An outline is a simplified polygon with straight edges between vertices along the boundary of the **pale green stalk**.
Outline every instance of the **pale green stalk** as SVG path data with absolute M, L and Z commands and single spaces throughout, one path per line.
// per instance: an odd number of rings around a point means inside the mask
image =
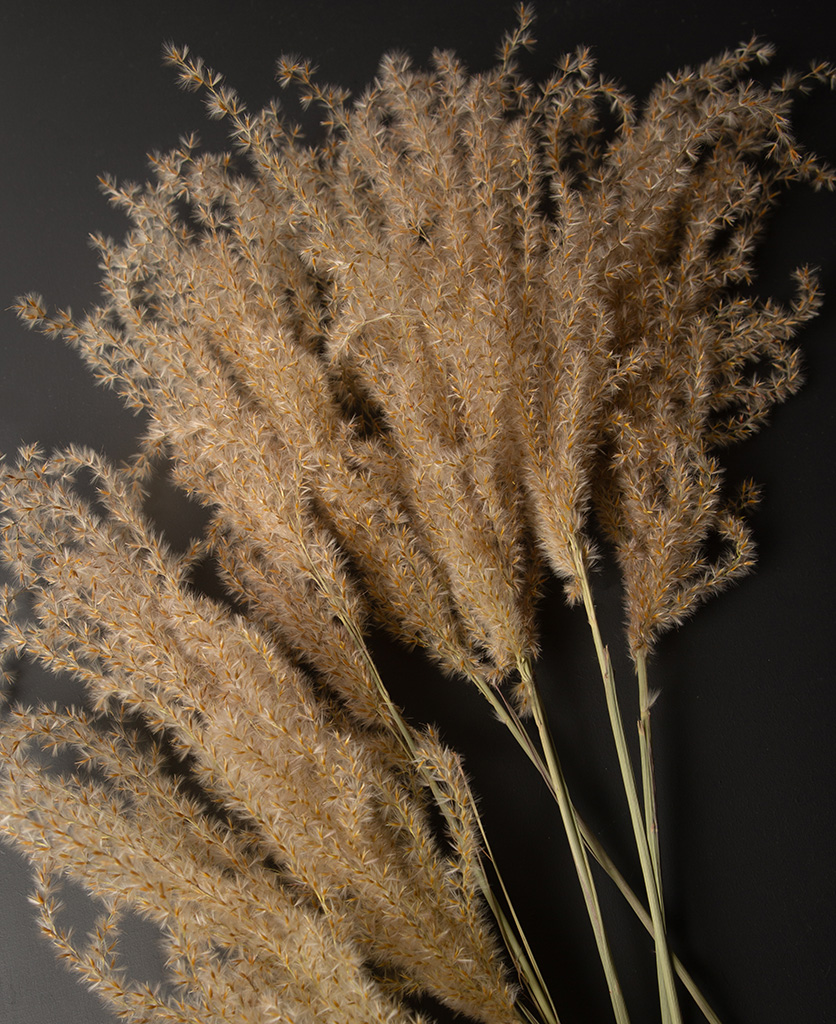
M 629 1024 L 629 1019 L 603 924 L 597 893 L 579 828 L 573 805 L 569 797 L 566 781 L 549 732 L 542 704 L 529 661 L 521 659 L 518 667 L 529 696 L 547 766 L 549 776 L 561 816 L 597 945 L 616 1019 L 621 1024 Z
M 494 856 L 480 815 L 471 794 L 469 794 L 472 809 L 475 816 L 487 856 L 493 867 L 500 887 L 514 922 L 514 929 L 508 921 L 500 904 L 491 902 L 491 908 L 497 920 L 506 945 L 517 963 L 524 961 L 520 942 L 524 948 L 525 954 L 532 969 L 532 976 L 527 979 L 532 996 L 542 1010 L 549 1010 L 545 1017 L 553 1024 L 560 1024 L 556 1010 L 545 982 L 517 915 Z M 492 892 L 488 886 L 488 901 L 494 900 Z M 528 1011 L 524 1007 L 520 1007 L 521 1011 L 529 1017 Z
M 537 725 L 542 751 L 546 758 L 545 764 L 514 710 L 508 706 L 500 692 L 475 674 L 469 677 L 489 703 L 543 777 L 558 805 L 584 900 L 608 986 L 616 1020 L 628 1024 L 629 1018 L 603 923 L 596 887 L 589 866 L 577 816 L 547 724 L 540 697 L 528 659 L 519 659 L 518 668 L 528 694 Z
M 640 713 L 639 731 L 640 750 L 645 819 L 645 825 L 656 882 L 661 902 L 662 894 L 661 867 L 658 822 L 652 748 L 650 707 L 652 703 L 649 693 L 646 657 L 643 651 L 636 655 L 636 667 L 638 684 Z M 664 904 L 662 910 L 664 916 Z
M 554 1007 L 490 850 L 482 822 L 474 803 L 474 811 L 490 859 L 505 897 L 526 953 L 521 951 L 504 916 L 500 906 L 485 878 L 483 890 L 519 972 L 545 1019 L 557 1024 L 557 1016 Z M 546 783 L 556 802 L 560 805 L 557 784 L 515 711 L 505 701 L 500 692 L 477 675 L 468 677 L 488 701 L 500 720 L 508 729 Z M 576 811 L 566 791 L 571 818 L 585 845 L 615 884 L 648 932 L 655 936 L 653 919 L 611 859 L 598 839 Z M 411 732 L 391 698 L 375 665 L 361 632 L 349 617 L 340 615 L 342 621 L 364 659 L 390 717 L 391 723 L 410 757 L 415 758 L 415 747 Z M 673 955 L 672 962 L 680 979 L 709 1024 L 722 1024 L 679 958 Z M 532 677 L 531 687 L 533 702 L 540 708 L 540 700 Z M 547 729 L 540 736 L 546 738 L 559 769 L 559 764 Z M 439 797 L 434 780 L 428 779 L 433 795 Z M 310 567 L 322 587 L 327 586 L 316 571 Z M 558 778 L 566 784 L 561 772 L 557 772 Z M 443 809 L 443 796 L 438 802 Z
M 636 656 L 636 667 L 638 683 L 640 716 L 638 730 L 645 828 L 650 854 L 654 877 L 664 924 L 665 916 L 661 869 L 660 851 L 651 737 L 650 708 L 651 703 L 648 689 L 646 659 L 643 653 Z M 662 985 L 662 976 L 658 975 L 660 990 L 660 1004 L 662 1011 L 662 1024 L 670 1024 L 670 1015 L 667 1011 L 667 1003 Z
M 653 936 L 653 922 L 648 912 L 618 869 L 598 839 L 581 818 L 576 815 L 584 841 L 589 850 L 603 869 L 611 878 L 649 934 Z M 722 1024 L 720 1019 L 713 1010 L 678 957 L 672 953 L 672 962 L 678 976 L 709 1024 Z
M 682 1024 L 670 955 L 667 944 L 664 917 L 641 807 L 621 716 L 609 653 L 602 639 L 584 561 L 576 542 L 572 539 L 571 546 L 576 572 L 581 585 L 583 599 L 595 646 L 604 687 L 610 722 L 629 810 L 652 920 L 663 1019 L 670 1024 Z
M 604 927 L 595 884 L 589 866 L 574 806 L 569 795 L 567 784 L 548 729 L 542 704 L 529 661 L 521 658 L 518 667 L 527 690 L 537 724 L 542 749 L 546 759 L 545 765 L 531 739 L 515 712 L 507 704 L 499 691 L 474 674 L 469 677 L 490 704 L 546 781 L 560 811 L 588 914 L 592 927 L 617 1021 L 629 1024 L 629 1018 Z
M 653 923 L 649 913 L 610 857 L 603 846 L 573 805 L 573 813 L 585 846 L 614 883 L 649 934 L 653 935 Z M 554 799 L 558 800 L 554 785 L 547 768 L 515 711 L 509 707 L 502 697 L 501 691 L 495 690 L 482 680 L 472 676 L 473 681 L 488 699 L 500 719 L 509 729 L 521 748 L 545 782 Z M 680 959 L 671 953 L 673 966 L 678 976 L 709 1024 L 722 1024 Z

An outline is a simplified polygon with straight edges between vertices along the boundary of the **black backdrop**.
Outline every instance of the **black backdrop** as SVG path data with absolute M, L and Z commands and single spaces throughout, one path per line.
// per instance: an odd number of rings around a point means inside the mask
M 753 475 L 765 488 L 765 503 L 754 519 L 762 557 L 757 574 L 707 607 L 661 646 L 653 665 L 654 683 L 662 688 L 655 721 L 663 854 L 672 941 L 726 1024 L 831 1021 L 834 994 L 832 952 L 836 884 L 832 867 L 833 585 L 836 551 L 832 537 L 836 297 L 836 197 L 793 191 L 772 220 L 762 261 L 764 278 L 779 297 L 790 295 L 789 270 L 802 262 L 820 266 L 829 300 L 803 337 L 808 383 L 760 436 L 729 454 L 731 476 Z M 143 179 L 145 150 L 173 146 L 181 133 L 197 128 L 208 147 L 223 147 L 222 129 L 205 121 L 199 99 L 178 91 L 159 57 L 163 40 L 183 41 L 225 75 L 253 108 L 273 94 L 272 63 L 281 52 L 300 52 L 318 62 L 322 77 L 359 90 L 373 75 L 381 52 L 399 47 L 423 62 L 434 46 L 454 47 L 474 70 L 487 66 L 514 13 L 507 2 L 337 2 L 152 3 L 28 4 L 0 15 L 0 114 L 3 140 L 0 308 L 26 289 L 41 291 L 52 304 L 81 308 L 95 301 L 97 270 L 85 237 L 92 230 L 119 235 L 125 226 L 97 193 L 96 174 Z M 608 1005 L 560 827 L 537 781 L 478 701 L 379 640 L 378 655 L 397 695 L 414 717 L 437 721 L 448 740 L 464 750 L 492 834 L 554 991 L 563 1023 L 608 1020 Z M 815 57 L 836 58 L 831 19 L 824 3 L 712 2 L 686 6 L 616 0 L 539 2 L 536 51 L 527 61 L 531 74 L 544 74 L 560 53 L 581 43 L 592 45 L 603 69 L 640 97 L 667 71 L 702 60 L 757 33 L 780 47 L 774 67 L 802 66 Z M 138 425 L 111 394 L 95 387 L 72 352 L 20 328 L 11 312 L 0 313 L 0 450 L 12 456 L 20 442 L 91 444 L 117 459 L 131 454 Z M 573 790 L 583 811 L 619 860 L 631 866 L 631 845 L 590 647 L 581 614 L 565 610 L 556 591 L 543 608 L 544 657 L 539 671 Z M 16 854 L 0 847 L 0 1020 L 12 1024 L 107 1022 L 110 1016 L 64 972 L 38 937 L 25 899 L 29 875 Z M 647 941 L 603 879 L 601 886 L 634 1023 L 654 1020 L 655 983 Z M 834 160 L 835 100 L 825 95 L 802 103 L 797 121 L 803 140 Z M 138 924 L 129 946 L 132 970 L 151 979 L 157 967 L 150 928 Z M 173 530 L 187 528 L 185 505 L 161 488 L 152 509 Z M 616 584 L 604 575 L 597 590 L 611 637 L 620 619 Z M 26 670 L 18 690 L 32 700 L 56 697 L 54 683 Z M 82 929 L 90 921 L 89 907 L 71 899 L 68 912 Z

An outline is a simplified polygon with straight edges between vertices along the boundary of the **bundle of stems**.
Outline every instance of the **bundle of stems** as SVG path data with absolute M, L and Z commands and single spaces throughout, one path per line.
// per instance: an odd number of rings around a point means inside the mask
M 748 76 L 772 51 L 758 40 L 662 81 L 641 109 L 581 51 L 563 57 L 545 83 L 527 81 L 516 60 L 533 42 L 531 12 L 523 7 L 490 72 L 470 74 L 446 51 L 421 71 L 400 54 L 384 58 L 376 81 L 359 99 L 319 82 L 307 61 L 281 57 L 277 77 L 325 112 L 324 138 L 309 144 L 275 102 L 252 114 L 222 78 L 181 47 L 166 47 L 183 85 L 203 92 L 211 116 L 228 119 L 234 153 L 203 155 L 192 138 L 153 158 L 150 183 L 102 186 L 133 225 L 122 243 L 99 237 L 104 301 L 82 320 L 26 295 L 17 306 L 22 319 L 73 344 L 97 376 L 148 417 L 141 452 L 120 468 L 77 447 L 46 456 L 31 447 L 2 469 L 3 557 L 14 582 L 4 590 L 2 651 L 9 662 L 26 656 L 84 683 L 85 708 L 8 709 L 3 722 L 2 830 L 35 864 L 41 925 L 66 961 L 127 1021 L 426 1021 L 411 997 L 424 993 L 477 1021 L 558 1021 L 558 1012 L 509 900 L 461 760 L 432 729 L 411 724 L 391 699 L 367 643 L 371 625 L 425 651 L 450 678 L 476 687 L 537 769 L 559 807 L 617 1022 L 629 1020 L 589 861 L 597 858 L 653 935 L 662 1024 L 680 1022 L 678 975 L 709 1021 L 718 1020 L 667 943 L 653 769 L 648 658 L 659 635 L 755 564 L 746 513 L 756 490 L 726 495 L 717 449 L 752 433 L 801 380 L 793 337 L 820 303 L 814 275 L 798 270 L 798 299 L 788 308 L 750 296 L 753 248 L 780 187 L 796 180 L 832 189 L 836 175 L 796 143 L 787 125 L 793 95 L 836 78 L 828 65 L 763 86 Z M 645 888 L 637 897 L 574 807 L 535 678 L 538 598 L 549 571 L 587 612 Z M 609 553 L 621 569 L 641 759 L 636 779 L 607 645 L 598 624 L 589 573 Z M 151 526 L 143 504 L 150 479 L 165 463 L 177 485 L 208 510 L 206 532 L 180 552 Z M 129 910 L 157 923 L 168 955 L 165 987 L 138 986 L 119 965 L 115 939 Z M 57 889 L 69 878 L 98 899 L 103 912 L 85 945 L 60 927 Z M 203 594 L 196 580 L 210 561 L 224 587 L 223 596 Z M 49 753 L 72 753 L 78 767 L 63 776 L 50 767 Z

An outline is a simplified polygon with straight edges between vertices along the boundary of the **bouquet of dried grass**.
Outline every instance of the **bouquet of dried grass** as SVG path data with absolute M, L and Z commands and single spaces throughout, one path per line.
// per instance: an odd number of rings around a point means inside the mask
M 118 468 L 80 447 L 46 456 L 31 448 L 2 468 L 3 557 L 14 582 L 4 590 L 2 648 L 8 662 L 26 656 L 84 683 L 84 709 L 10 707 L 3 718 L 2 830 L 34 863 L 41 925 L 66 960 L 125 1021 L 426 1021 L 418 995 L 482 1022 L 559 1021 L 560 993 L 550 994 L 504 886 L 460 758 L 432 730 L 411 725 L 391 698 L 367 642 L 370 625 L 425 651 L 456 684 L 475 686 L 519 744 L 558 804 L 617 1021 L 629 1021 L 590 863 L 597 858 L 654 937 L 661 1021 L 675 1024 L 685 989 L 711 1022 L 718 1019 L 668 945 L 654 791 L 648 658 L 658 636 L 753 566 L 753 542 L 744 515 L 756 491 L 726 495 L 717 450 L 752 433 L 800 381 L 793 337 L 819 305 L 815 276 L 802 269 L 791 307 L 749 297 L 753 246 L 780 187 L 796 180 L 833 188 L 836 175 L 796 144 L 787 125 L 793 95 L 836 78 L 829 65 L 764 86 L 748 76 L 771 52 L 758 41 L 662 81 L 642 110 L 581 51 L 565 56 L 544 83 L 527 81 L 515 59 L 531 42 L 531 15 L 524 7 L 491 72 L 469 75 L 452 53 L 437 52 L 428 71 L 397 54 L 383 59 L 377 80 L 359 99 L 320 83 L 304 60 L 280 58 L 279 80 L 325 111 L 326 137 L 310 145 L 274 104 L 252 114 L 222 78 L 180 46 L 166 48 L 184 86 L 203 91 L 211 116 L 228 119 L 234 154 L 200 154 L 193 139 L 154 157 L 147 185 L 102 184 L 132 225 L 122 244 L 98 238 L 105 299 L 82 320 L 25 296 L 20 317 L 75 346 L 98 377 L 148 417 L 141 454 Z M 597 657 L 645 891 L 637 897 L 573 805 L 535 678 L 537 601 L 547 572 L 563 581 L 568 602 L 584 605 Z M 640 739 L 639 773 L 632 764 L 609 654 L 597 620 L 589 572 L 611 553 L 621 570 Z M 178 552 L 151 526 L 143 506 L 146 486 L 161 466 L 208 514 L 205 535 Z M 132 982 L 116 955 L 120 923 L 132 911 L 153 920 L 164 938 L 167 983 L 157 988 Z M 57 890 L 70 879 L 96 897 L 102 913 L 86 942 L 61 928 Z M 197 582 L 210 561 L 224 590 L 211 596 Z M 72 755 L 76 766 L 64 775 L 50 768 L 49 752 Z

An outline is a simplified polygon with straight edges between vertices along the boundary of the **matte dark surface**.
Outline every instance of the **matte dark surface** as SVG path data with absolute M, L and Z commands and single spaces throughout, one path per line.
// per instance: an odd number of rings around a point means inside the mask
M 764 487 L 764 504 L 754 519 L 762 557 L 757 574 L 711 604 L 662 645 L 652 667 L 652 683 L 660 689 L 655 730 L 664 865 L 672 942 L 726 1024 L 833 1021 L 833 928 L 836 894 L 832 864 L 834 691 L 834 453 L 836 449 L 836 196 L 790 193 L 772 221 L 763 258 L 764 280 L 778 296 L 789 296 L 789 271 L 801 262 L 819 265 L 829 299 L 803 338 L 808 383 L 760 436 L 729 454 L 731 476 L 754 476 Z M 0 114 L 3 144 L 0 309 L 25 290 L 39 290 L 51 304 L 82 308 L 96 300 L 97 269 L 85 239 L 91 230 L 120 235 L 125 225 L 97 193 L 97 173 L 144 179 L 146 150 L 172 147 L 181 134 L 197 128 L 208 147 L 223 147 L 223 129 L 205 120 L 199 99 L 179 91 L 159 58 L 164 39 L 185 43 L 226 76 L 254 108 L 273 95 L 272 62 L 282 52 L 301 52 L 319 63 L 321 77 L 359 90 L 373 75 L 381 52 L 398 47 L 423 62 L 434 46 L 454 47 L 474 70 L 490 64 L 502 32 L 514 21 L 511 3 L 331 3 L 30 4 L 0 14 Z M 609 1020 L 608 1004 L 560 826 L 539 784 L 475 696 L 441 679 L 380 640 L 379 659 L 398 696 L 414 716 L 438 721 L 446 737 L 465 752 L 492 836 L 554 992 L 563 1024 Z M 546 72 L 558 54 L 583 42 L 594 47 L 602 69 L 640 97 L 666 72 L 704 59 L 757 33 L 779 46 L 775 67 L 802 66 L 815 57 L 836 59 L 832 18 L 826 4 L 736 3 L 689 5 L 565 0 L 538 4 L 538 48 L 527 62 L 532 75 Z M 10 312 L 0 313 L 0 451 L 12 456 L 20 443 L 86 443 L 118 459 L 131 453 L 138 425 L 112 394 L 96 387 L 71 351 L 22 329 Z M 637 886 L 629 833 L 583 615 L 565 609 L 556 591 L 543 609 L 544 652 L 540 674 L 576 801 Z M 112 1019 L 54 960 L 35 930 L 27 900 L 28 872 L 15 853 L 0 847 L 0 1023 L 5 1024 L 104 1024 Z M 603 879 L 601 885 L 634 1024 L 654 1019 L 655 976 L 648 942 Z M 800 105 L 797 122 L 802 140 L 835 160 L 836 98 L 822 95 Z M 130 942 L 132 968 L 150 981 L 158 967 L 147 925 Z M 612 645 L 617 646 L 620 616 L 616 583 L 605 575 L 597 589 Z M 19 689 L 30 700 L 61 696 L 54 683 L 26 670 Z M 186 529 L 180 505 L 161 492 L 154 509 L 176 529 Z M 83 931 L 92 918 L 81 899 L 67 909 Z M 620 663 L 626 711 L 632 719 L 627 665 Z

